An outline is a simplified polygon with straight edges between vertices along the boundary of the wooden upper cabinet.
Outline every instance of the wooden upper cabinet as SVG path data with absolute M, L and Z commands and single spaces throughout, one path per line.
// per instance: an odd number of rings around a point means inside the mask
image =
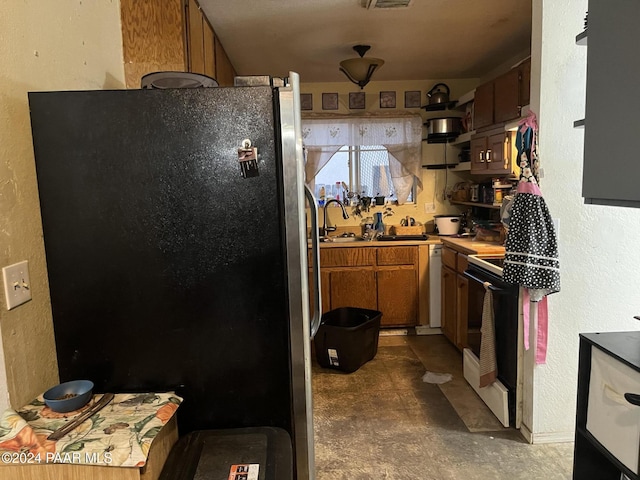
M 520 117 L 522 108 L 530 102 L 530 74 L 531 62 L 527 60 L 504 74 L 476 88 L 474 102 L 474 126 L 476 130 L 501 124 Z
M 203 15 L 198 5 L 195 0 L 188 0 L 187 6 L 188 20 L 188 43 L 189 71 L 195 73 L 205 74 L 204 34 L 203 25 Z
M 236 72 L 228 57 L 224 48 L 217 37 L 215 39 L 215 49 L 216 79 L 220 86 L 233 86 Z
M 185 22 L 183 4 L 183 0 L 165 0 L 161 3 L 156 0 L 120 0 L 123 47 L 123 54 L 126 88 L 140 88 L 142 75 L 159 71 L 186 71 L 188 67 L 186 48 Z
M 519 117 L 521 108 L 520 99 L 520 87 L 519 78 L 520 74 L 519 69 L 515 68 L 500 76 L 494 80 L 494 123 L 502 123 Z
M 531 71 L 531 60 L 529 59 L 519 65 L 518 67 L 520 74 L 520 106 L 530 105 L 530 93 Z
M 125 80 L 127 88 L 140 88 L 141 78 L 144 74 L 161 71 L 186 71 L 208 75 L 218 80 L 220 85 L 233 85 L 236 72 L 211 25 L 195 0 L 121 0 L 121 15 Z
M 214 79 L 216 75 L 215 62 L 215 37 L 213 29 L 207 20 L 203 17 L 203 38 L 204 46 L 203 50 L 204 56 L 204 73 Z
M 493 82 L 489 82 L 477 87 L 474 96 L 474 128 L 478 129 L 492 125 L 494 122 L 493 116 L 494 92 L 494 86 Z

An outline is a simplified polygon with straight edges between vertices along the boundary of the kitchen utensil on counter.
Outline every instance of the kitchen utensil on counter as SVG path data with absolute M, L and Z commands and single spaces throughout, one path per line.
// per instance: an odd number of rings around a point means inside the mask
M 88 403 L 91 398 L 94 386 L 93 382 L 86 380 L 74 380 L 57 385 L 47 390 L 43 395 L 45 404 L 52 410 L 59 413 L 67 413 L 79 409 Z
M 460 215 L 436 215 L 434 217 L 436 224 L 436 228 L 439 235 L 444 236 L 450 235 L 454 235 L 458 234 L 461 226 L 461 220 Z
M 403 219 L 401 219 L 401 226 L 414 226 L 415 224 L 415 220 L 413 217 L 407 216 Z
M 114 393 L 106 393 L 92 406 L 73 420 L 62 427 L 56 430 L 47 437 L 48 440 L 58 440 L 66 435 L 76 428 L 103 408 L 114 398 Z
M 427 91 L 427 96 L 429 100 L 429 105 L 438 104 L 444 104 L 449 102 L 449 98 L 450 90 L 446 84 L 442 83 L 437 83 L 439 84 L 434 85 L 428 93 Z
M 375 212 L 375 222 L 374 227 L 375 233 L 377 236 L 384 235 L 385 233 L 385 226 L 383 222 L 383 216 L 381 212 L 377 212 L 376 214 Z
M 479 184 L 472 184 L 470 187 L 470 201 L 473 202 L 479 202 L 479 191 L 480 187 Z

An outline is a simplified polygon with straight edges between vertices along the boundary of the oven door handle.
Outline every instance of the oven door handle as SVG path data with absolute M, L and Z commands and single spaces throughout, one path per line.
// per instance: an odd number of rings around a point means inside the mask
M 503 290 L 495 286 L 489 282 L 486 282 L 478 278 L 467 271 L 466 272 L 465 270 L 464 275 L 471 280 L 484 286 L 487 284 L 487 288 L 495 292 L 499 292 Z

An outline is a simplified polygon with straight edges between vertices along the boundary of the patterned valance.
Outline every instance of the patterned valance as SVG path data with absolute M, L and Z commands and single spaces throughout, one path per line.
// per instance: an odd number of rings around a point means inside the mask
M 402 116 L 374 115 L 352 116 L 310 116 L 302 118 L 302 138 L 307 152 L 306 175 L 309 184 L 318 172 L 322 169 L 333 155 L 344 145 L 355 146 L 382 145 L 388 150 L 390 171 L 399 204 L 404 203 L 407 199 L 414 181 L 417 180 L 418 186 L 422 187 L 420 178 L 421 160 L 422 123 L 421 116 L 412 114 Z

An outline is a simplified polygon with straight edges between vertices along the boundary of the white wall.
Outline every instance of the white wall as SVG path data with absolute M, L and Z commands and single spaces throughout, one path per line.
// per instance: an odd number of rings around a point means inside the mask
M 546 365 L 534 366 L 531 351 L 527 357 L 527 369 L 531 387 L 526 392 L 524 421 L 535 443 L 557 440 L 573 440 L 575 413 L 579 333 L 639 330 L 640 324 L 632 316 L 640 314 L 640 297 L 637 292 L 640 281 L 640 249 L 636 246 L 640 234 L 640 209 L 584 205 L 581 193 L 584 130 L 573 128 L 573 121 L 584 117 L 587 47 L 575 45 L 575 36 L 583 30 L 583 20 L 588 7 L 588 0 L 533 0 L 532 81 L 532 109 L 538 114 L 540 159 L 544 174 L 541 183 L 542 192 L 553 217 L 559 221 L 559 242 L 562 291 L 549 297 L 549 339 Z M 615 92 L 615 80 L 611 90 Z
M 0 19 L 0 224 L 0 267 L 24 260 L 29 261 L 33 301 L 7 312 L 4 295 L 0 295 L 0 326 L 2 341 L 0 348 L 0 412 L 9 406 L 20 407 L 50 386 L 58 382 L 58 374 L 38 197 L 32 146 L 27 92 L 40 90 L 124 88 L 124 76 L 120 22 L 120 6 L 118 0 L 62 0 L 57 1 L 23 0 L 3 3 Z

